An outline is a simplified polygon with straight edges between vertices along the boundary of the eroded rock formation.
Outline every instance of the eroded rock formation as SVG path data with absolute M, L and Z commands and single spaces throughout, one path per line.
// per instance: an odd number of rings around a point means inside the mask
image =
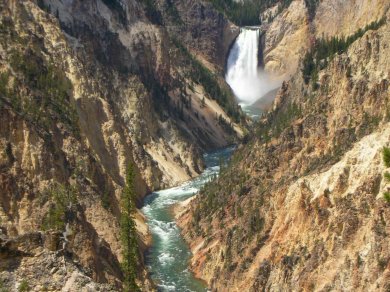
M 318 81 L 306 84 L 298 60 L 310 46 L 310 35 L 317 38 L 321 35 L 350 35 L 370 23 L 390 16 L 387 3 L 383 1 L 330 1 L 320 1 L 314 17 L 310 21 L 303 1 L 294 1 L 271 22 L 265 36 L 265 68 L 282 75 L 291 70 L 294 76 L 281 87 L 271 110 L 257 126 L 255 137 L 237 151 L 231 163 L 214 184 L 207 187 L 182 211 L 178 220 L 194 254 L 191 264 L 193 270 L 198 277 L 205 279 L 213 291 L 340 291 L 388 291 L 390 280 L 389 228 L 390 208 L 384 197 L 389 188 L 389 182 L 384 175 L 389 170 L 382 161 L 382 148 L 390 146 L 389 118 L 390 26 L 388 21 L 376 29 L 368 30 L 344 51 L 329 58 L 318 71 Z
M 205 71 L 209 63 L 210 71 L 219 66 L 216 53 L 205 62 L 196 56 L 204 47 L 193 47 L 192 26 L 182 29 L 189 36 L 183 41 L 174 41 L 165 23 L 156 20 L 142 1 L 62 1 L 58 0 L 28 1 L 0 1 L 0 94 L 0 260 L 0 284 L 15 290 L 24 282 L 39 289 L 78 291 L 89 289 L 109 291 L 121 289 L 123 277 L 120 266 L 122 250 L 119 233 L 120 199 L 128 165 L 133 163 L 138 207 L 145 194 L 153 190 L 177 184 L 199 174 L 203 167 L 201 152 L 231 144 L 242 132 L 239 109 L 223 80 Z M 137 276 L 143 291 L 153 290 L 142 260 L 142 254 L 150 243 L 150 236 L 142 214 L 136 215 L 141 259 Z M 224 17 L 209 8 L 209 14 L 201 17 L 213 23 L 215 15 L 220 21 L 213 26 L 221 31 L 230 24 Z M 209 49 L 215 51 L 226 46 L 222 38 L 214 43 L 217 47 Z M 210 83 L 222 92 L 224 99 L 210 91 Z M 193 74 L 195 66 L 205 74 L 195 79 Z M 191 21 L 200 23 L 195 14 Z

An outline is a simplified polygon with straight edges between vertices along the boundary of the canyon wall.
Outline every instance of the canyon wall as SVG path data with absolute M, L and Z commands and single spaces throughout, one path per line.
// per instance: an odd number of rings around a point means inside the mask
M 390 280 L 390 257 L 387 237 L 389 232 L 390 208 L 383 195 L 389 191 L 389 182 L 385 175 L 389 170 L 383 162 L 382 149 L 390 146 L 389 117 L 390 102 L 389 81 L 390 15 L 386 1 L 330 1 L 321 1 L 312 20 L 304 21 L 304 12 L 295 10 L 305 9 L 304 1 L 294 1 L 270 23 L 266 35 L 265 62 L 281 76 L 290 70 L 294 73 L 289 81 L 284 82 L 274 102 L 272 110 L 256 125 L 253 139 L 242 145 L 216 181 L 208 186 L 182 211 L 178 221 L 194 254 L 191 263 L 192 269 L 198 277 L 205 279 L 213 291 L 253 291 L 388 291 Z M 310 36 L 343 34 L 350 35 L 373 21 L 378 21 L 386 15 L 387 21 L 375 28 L 368 30 L 344 51 L 335 54 L 319 65 L 318 80 L 305 81 L 298 55 L 303 56 L 310 44 Z M 272 64 L 288 64 L 283 58 L 294 57 L 295 66 L 287 67 Z M 297 19 L 296 27 L 284 27 L 293 19 Z M 331 24 L 333 19 L 338 21 L 337 30 Z M 355 27 L 355 20 L 361 27 Z M 348 25 L 347 19 L 353 19 Z
M 339 36 L 348 36 L 354 33 L 359 29 L 382 17 L 388 4 L 386 0 L 367 1 L 361 0 L 340 1 L 330 0 L 320 1 L 314 6 L 314 9 L 308 9 L 308 3 L 317 1 L 303 0 L 293 0 L 289 6 L 277 13 L 279 4 L 264 12 L 267 15 L 273 15 L 272 20 L 263 24 L 262 29 L 264 33 L 263 55 L 265 70 L 275 78 L 287 80 L 295 73 L 298 67 L 299 61 L 304 55 L 308 48 L 314 44 L 316 38 Z
M 231 144 L 243 133 L 241 114 L 230 91 L 220 78 L 215 78 L 196 56 L 197 48 L 188 49 L 189 43 L 173 40 L 165 24 L 140 1 L 62 1 L 58 0 L 30 1 L 0 1 L 0 114 L 0 285 L 14 290 L 24 283 L 42 289 L 71 291 L 100 290 L 121 290 L 123 276 L 120 266 L 122 250 L 120 238 L 120 201 L 128 166 L 133 165 L 137 206 L 141 206 L 143 197 L 150 191 L 175 185 L 199 174 L 203 167 L 202 152 Z M 138 283 L 146 292 L 154 289 L 143 263 L 143 253 L 152 240 L 142 214 L 137 211 L 136 218 L 141 258 L 137 274 Z M 229 22 L 220 15 L 221 21 L 216 24 L 222 31 Z M 207 61 L 215 68 L 219 66 L 215 57 Z M 197 70 L 204 74 L 195 78 L 192 73 Z M 215 95 L 217 89 L 225 95 Z

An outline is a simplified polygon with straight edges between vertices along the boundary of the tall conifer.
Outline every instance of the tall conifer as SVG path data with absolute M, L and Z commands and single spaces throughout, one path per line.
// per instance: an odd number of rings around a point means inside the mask
M 135 201 L 134 179 L 135 175 L 132 163 L 130 163 L 127 168 L 126 179 L 126 184 L 123 190 L 121 198 L 121 218 L 120 222 L 121 228 L 121 238 L 123 249 L 123 257 L 122 268 L 124 275 L 124 291 L 129 292 L 140 291 L 140 290 L 136 282 L 138 258 L 138 249 L 136 227 L 134 219 L 134 213 L 136 212 Z

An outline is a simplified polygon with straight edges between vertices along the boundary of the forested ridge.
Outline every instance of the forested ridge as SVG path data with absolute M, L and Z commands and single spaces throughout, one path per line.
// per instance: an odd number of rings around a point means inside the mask
M 277 1 L 273 0 L 252 0 L 241 2 L 237 2 L 233 0 L 208 0 L 213 4 L 217 10 L 226 14 L 231 21 L 240 26 L 247 26 L 260 25 L 260 15 L 261 11 L 262 11 Z

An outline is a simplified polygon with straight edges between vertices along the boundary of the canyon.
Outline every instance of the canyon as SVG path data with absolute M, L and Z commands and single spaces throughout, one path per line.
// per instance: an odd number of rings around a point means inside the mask
M 137 287 L 142 291 L 384 291 L 390 290 L 389 203 L 385 196 L 389 191 L 388 169 L 382 150 L 390 146 L 390 96 L 389 92 L 390 56 L 390 7 L 387 0 L 319 0 L 243 1 L 241 5 L 258 3 L 259 25 L 255 27 L 240 27 L 233 23 L 232 13 L 217 0 L 0 0 L 0 291 L 131 291 L 125 285 L 123 233 L 123 195 L 129 185 L 128 173 L 133 173 L 130 183 L 134 190 L 134 211 L 128 220 L 135 224 L 138 262 L 134 266 Z
M 389 19 L 389 5 L 384 1 L 326 1 L 318 1 L 313 13 L 309 10 L 308 1 L 292 1 L 289 6 L 260 28 L 262 32 L 262 48 L 265 71 L 285 79 L 268 113 L 263 116 L 255 127 L 254 137 L 239 147 L 228 166 L 214 183 L 206 187 L 181 211 L 178 222 L 193 253 L 191 267 L 197 277 L 204 279 L 212 291 L 325 291 L 388 291 L 390 280 L 390 258 L 388 242 L 390 212 L 386 194 L 390 185 L 385 175 L 388 168 L 382 157 L 383 148 L 389 147 L 389 54 L 390 28 L 388 22 L 381 19 Z M 310 76 L 305 75 L 306 52 L 317 49 L 315 43 L 336 41 L 349 36 L 352 41 L 346 48 L 314 64 L 315 74 Z
M 157 17 L 149 12 L 147 5 L 138 1 L 62 1 L 58 0 L 32 1 L 1 1 L 0 50 L 1 59 L 0 142 L 0 233 L 0 269 L 1 287 L 17 290 L 27 283 L 36 290 L 63 291 L 116 291 L 122 288 L 123 274 L 120 264 L 123 260 L 120 236 L 120 201 L 128 165 L 133 165 L 135 176 L 136 205 L 141 208 L 145 195 L 154 190 L 176 185 L 200 174 L 204 168 L 202 153 L 234 143 L 244 134 L 246 121 L 219 72 L 223 66 L 218 51 L 226 49 L 237 34 L 237 28 L 208 4 L 181 1 L 176 11 L 190 26 L 173 25 L 175 20 L 163 8 Z M 151 242 L 151 235 L 143 214 L 138 210 L 135 215 L 140 258 L 137 268 L 137 283 L 145 291 L 155 290 L 144 264 L 143 254 Z M 204 26 L 211 30 L 203 36 L 197 35 L 193 31 L 203 31 Z M 175 37 L 176 29 L 187 36 L 179 40 Z M 198 48 L 188 45 L 194 42 L 198 44 Z

